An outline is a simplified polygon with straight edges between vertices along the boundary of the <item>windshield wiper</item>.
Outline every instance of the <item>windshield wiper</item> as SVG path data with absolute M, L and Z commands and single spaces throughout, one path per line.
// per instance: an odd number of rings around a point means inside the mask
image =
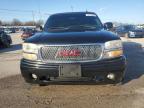
M 93 28 L 98 28 L 94 25 L 90 25 L 86 24 L 84 25 L 79 25 L 80 27 Z
M 50 30 L 55 30 L 53 31 L 58 30 L 67 30 L 69 28 L 67 27 L 51 27 L 47 29 Z

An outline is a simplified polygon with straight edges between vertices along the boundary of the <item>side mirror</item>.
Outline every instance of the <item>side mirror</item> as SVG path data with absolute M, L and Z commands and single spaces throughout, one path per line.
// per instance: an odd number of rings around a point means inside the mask
M 113 23 L 111 22 L 106 22 L 105 24 L 104 22 L 104 27 L 106 30 L 110 30 L 111 31 L 114 27 L 113 28 Z

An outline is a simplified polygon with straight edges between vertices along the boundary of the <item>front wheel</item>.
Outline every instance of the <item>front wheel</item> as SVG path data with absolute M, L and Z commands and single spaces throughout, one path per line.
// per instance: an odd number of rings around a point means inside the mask
M 43 84 L 39 84 L 39 86 L 48 86 L 48 84 L 42 83 Z
M 5 49 L 6 48 L 9 48 L 10 46 L 10 44 L 7 40 L 4 44 Z

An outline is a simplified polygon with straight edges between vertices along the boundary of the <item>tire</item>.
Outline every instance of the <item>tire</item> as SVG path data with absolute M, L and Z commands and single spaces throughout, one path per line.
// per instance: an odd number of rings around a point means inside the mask
M 4 43 L 4 47 L 7 48 L 11 47 L 10 46 L 10 43 L 8 41 Z
M 30 85 L 32 86 L 35 85 L 43 86 L 47 86 L 49 84 L 42 82 L 35 82 L 31 80 L 27 79 L 25 79 L 25 82 Z
M 42 87 L 43 86 L 48 86 L 45 84 L 40 84 L 38 85 Z
M 122 83 L 124 79 L 123 77 L 120 78 L 115 80 L 112 84 L 117 85 L 122 85 Z
M 7 36 L 4 35 L 2 41 L 3 44 L 5 48 L 9 48 L 11 43 L 9 39 L 8 40 Z
M 47 86 L 49 84 L 45 83 L 40 83 L 39 86 Z

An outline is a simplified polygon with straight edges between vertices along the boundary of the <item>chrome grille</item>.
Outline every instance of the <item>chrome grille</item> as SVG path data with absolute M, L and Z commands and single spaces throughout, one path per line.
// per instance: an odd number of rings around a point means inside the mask
M 90 61 L 95 61 L 99 59 L 100 59 L 103 50 L 102 45 L 98 44 L 96 45 L 71 45 L 55 46 L 44 46 L 40 48 L 40 57 L 42 61 L 50 63 L 53 62 L 61 62 L 59 63 L 63 62 L 61 63 L 65 62 L 63 63 L 68 62 L 83 62 L 88 61 L 92 60 Z M 59 52 L 62 51 L 71 51 L 74 50 L 80 51 L 80 55 L 76 56 L 59 56 Z

